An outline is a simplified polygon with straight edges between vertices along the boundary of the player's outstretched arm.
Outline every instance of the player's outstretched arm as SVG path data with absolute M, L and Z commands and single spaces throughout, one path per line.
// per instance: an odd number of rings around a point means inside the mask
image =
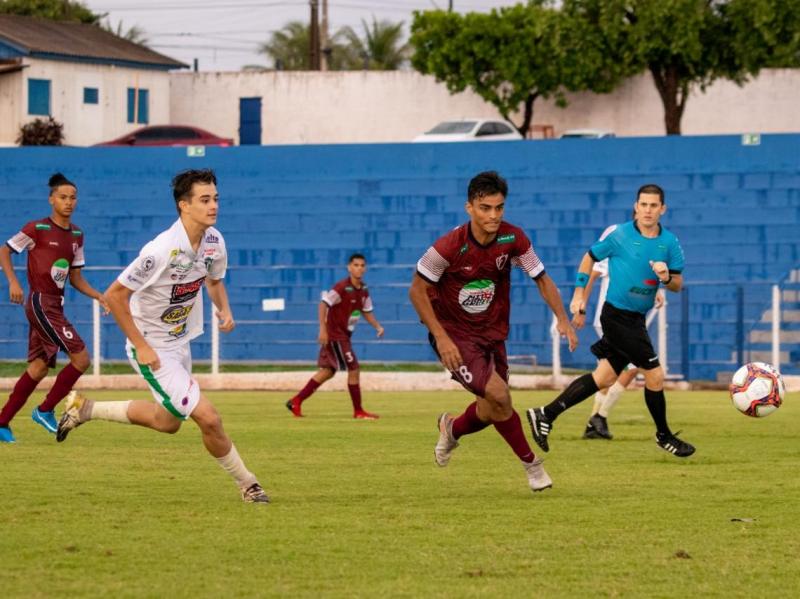
M 554 313 L 557 319 L 557 329 L 562 337 L 567 337 L 570 351 L 574 351 L 578 344 L 577 334 L 571 324 L 564 308 L 559 290 L 548 274 L 544 273 L 534 280 L 542 297 Z
M 363 315 L 365 319 L 376 331 L 377 337 L 380 338 L 384 335 L 384 329 L 377 320 L 374 316 L 372 312 L 364 312 Z
M 420 318 L 435 339 L 437 348 L 443 364 L 449 371 L 456 371 L 464 363 L 457 347 L 449 337 L 436 316 L 428 294 L 428 289 L 433 286 L 415 273 L 409 293 L 410 300 Z
M 110 311 L 109 307 L 103 295 L 89 284 L 82 275 L 82 270 L 79 268 L 71 268 L 69 272 L 69 278 L 71 286 L 83 294 L 98 301 L 103 309 L 105 314 L 108 314 Z
M 224 283 L 221 279 L 212 279 L 208 278 L 206 284 L 209 296 L 217 310 L 215 314 L 219 321 L 219 330 L 226 333 L 231 331 L 235 328 L 235 323 L 229 303 L 226 289 Z
M 11 257 L 11 252 L 8 246 L 4 245 L 0 248 L 0 263 L 9 283 L 9 298 L 12 303 L 23 304 L 24 292 L 14 272 Z
M 141 364 L 147 365 L 154 371 L 160 369 L 160 362 L 157 354 L 146 341 L 134 322 L 130 309 L 129 302 L 132 291 L 117 281 L 114 281 L 104 294 L 111 312 L 120 328 L 136 350 L 136 360 Z
M 318 317 L 319 327 L 318 338 L 317 340 L 320 345 L 327 345 L 329 339 L 327 331 L 327 317 L 330 308 L 326 302 L 320 301 L 318 308 Z

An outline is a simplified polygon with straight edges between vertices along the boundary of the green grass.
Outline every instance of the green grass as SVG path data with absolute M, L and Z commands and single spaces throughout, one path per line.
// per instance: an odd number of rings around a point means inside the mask
M 566 413 L 556 424 L 546 465 L 556 487 L 534 496 L 515 457 L 492 428 L 463 439 L 447 469 L 438 469 L 432 462 L 436 415 L 442 410 L 461 411 L 469 399 L 463 392 L 367 394 L 365 406 L 383 415 L 379 422 L 353 421 L 345 394 L 319 392 L 304 405 L 308 418 L 292 419 L 283 406 L 287 393 L 210 393 L 248 466 L 258 474 L 274 501 L 270 506 L 242 504 L 231 481 L 205 453 L 192 422 L 173 437 L 130 426 L 99 422 L 86 424 L 59 446 L 29 419 L 33 399 L 13 423 L 19 443 L 0 447 L 3 470 L 2 508 L 0 512 L 0 577 L 3 597 L 87 596 L 146 597 L 562 597 L 593 596 L 658 597 L 797 597 L 800 584 L 798 445 L 799 394 L 790 395 L 779 412 L 761 421 L 738 415 L 723 392 L 669 393 L 670 419 L 699 450 L 690 460 L 679 460 L 657 449 L 640 392 L 625 394 L 610 420 L 614 441 L 580 440 L 589 402 Z M 553 396 L 550 392 L 516 392 L 515 403 L 520 412 Z M 133 394 L 107 391 L 96 397 L 116 400 Z

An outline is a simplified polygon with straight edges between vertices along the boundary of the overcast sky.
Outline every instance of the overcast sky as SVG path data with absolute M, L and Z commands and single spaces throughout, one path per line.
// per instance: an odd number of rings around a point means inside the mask
M 269 39 L 271 32 L 280 29 L 291 20 L 309 21 L 309 0 L 83 0 L 93 12 L 108 13 L 113 27 L 122 20 L 124 30 L 136 25 L 143 29 L 153 49 L 191 65 L 193 58 L 199 58 L 200 70 L 239 70 L 243 65 L 254 64 L 267 65 L 266 58 L 255 51 L 260 43 Z M 360 31 L 361 18 L 371 22 L 373 14 L 378 20 L 404 21 L 407 36 L 413 10 L 447 8 L 448 0 L 329 0 L 330 32 L 349 24 Z M 479 11 L 484 12 L 496 7 L 515 5 L 523 0 L 453 0 L 454 9 L 462 12 Z

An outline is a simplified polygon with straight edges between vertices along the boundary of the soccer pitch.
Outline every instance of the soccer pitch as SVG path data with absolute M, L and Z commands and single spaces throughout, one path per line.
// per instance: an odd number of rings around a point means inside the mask
M 59 446 L 26 416 L 39 399 L 34 396 L 12 424 L 19 443 L 0 447 L 3 469 L 0 551 L 0 585 L 4 597 L 87 596 L 146 597 L 468 597 L 673 596 L 796 597 L 800 591 L 798 440 L 800 393 L 790 394 L 779 412 L 761 421 L 738 414 L 725 392 L 671 392 L 667 394 L 669 419 L 699 451 L 684 461 L 657 449 L 641 391 L 627 392 L 609 419 L 614 441 L 580 439 L 592 400 L 565 413 L 556 423 L 546 464 L 555 488 L 533 495 L 517 459 L 492 427 L 463 439 L 448 467 L 440 470 L 433 462 L 437 415 L 442 411 L 461 412 L 470 398 L 465 392 L 370 393 L 365 395 L 365 407 L 382 415 L 379 421 L 353 421 L 346 393 L 319 392 L 303 405 L 307 418 L 293 419 L 283 405 L 289 394 L 209 392 L 248 467 L 256 473 L 273 500 L 269 506 L 244 504 L 229 478 L 204 451 L 197 428 L 190 422 L 174 437 L 135 427 L 97 421 L 80 428 Z M 513 392 L 518 413 L 552 399 L 554 392 Z M 90 394 L 95 399 L 147 398 L 146 393 L 108 391 Z

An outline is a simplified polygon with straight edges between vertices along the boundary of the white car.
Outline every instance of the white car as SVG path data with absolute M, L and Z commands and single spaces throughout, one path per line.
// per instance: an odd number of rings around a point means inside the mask
M 573 129 L 565 131 L 561 136 L 561 139 L 577 138 L 578 139 L 590 139 L 611 138 L 616 137 L 614 133 L 606 130 L 594 129 Z
M 412 140 L 415 143 L 465 142 L 470 141 L 490 141 L 523 140 L 522 136 L 513 126 L 501 120 L 479 119 L 460 119 L 462 120 L 447 121 L 440 123 L 430 130 Z

